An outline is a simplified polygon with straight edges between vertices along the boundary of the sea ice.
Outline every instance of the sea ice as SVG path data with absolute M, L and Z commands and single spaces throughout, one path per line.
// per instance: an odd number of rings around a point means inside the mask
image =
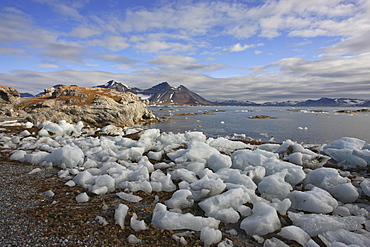
M 305 191 L 303 192 L 299 191 L 295 191 L 291 192 L 288 196 L 292 203 L 292 208 L 309 212 L 318 213 L 330 213 L 338 206 L 338 202 L 331 196 L 329 192 L 317 187 L 313 187 L 310 191 Z
M 204 242 L 204 246 L 207 247 L 211 246 L 212 244 L 216 244 L 220 242 L 222 239 L 222 234 L 220 230 L 216 230 L 210 227 L 205 227 L 201 229 L 200 238 L 200 240 Z
M 108 222 L 104 217 L 100 216 L 96 216 L 95 218 L 95 222 L 96 221 L 100 224 L 104 226 L 108 225 L 109 223 Z
M 134 195 L 123 192 L 120 192 L 116 193 L 117 196 L 126 201 L 133 202 L 139 202 L 143 199 L 141 197 Z
M 361 182 L 360 186 L 364 194 L 368 196 L 369 198 L 370 196 L 370 179 L 365 179 L 365 180 Z
M 244 230 L 249 236 L 258 235 L 262 236 L 263 235 L 273 232 L 281 227 L 281 224 L 276 211 L 272 206 L 265 202 L 258 202 L 253 205 L 252 215 L 245 218 L 241 223 L 240 228 Z
M 277 162 L 272 162 L 264 164 L 263 167 L 264 167 L 266 172 L 266 176 L 272 175 L 276 173 L 281 171 L 285 171 L 286 172 L 285 181 L 294 186 L 301 182 L 306 176 L 301 166 L 296 165 L 288 162 L 280 161 L 275 161 Z
M 273 153 L 266 151 L 257 149 L 253 151 L 249 150 L 238 150 L 233 153 L 231 157 L 232 159 L 232 168 L 237 169 L 243 170 L 247 167 L 252 165 L 253 166 L 260 166 L 267 163 L 275 161 L 277 161 L 277 155 Z
M 143 221 L 145 220 L 137 220 L 137 216 L 134 212 L 130 220 L 130 226 L 134 231 L 138 232 L 144 230 L 148 229 L 147 228 L 147 226 L 145 222 Z
M 357 190 L 351 183 L 349 179 L 341 176 L 336 169 L 330 168 L 319 168 L 309 173 L 304 181 L 305 185 L 311 184 L 326 190 L 330 193 L 337 199 L 343 202 L 353 202 L 358 198 L 359 194 Z
M 139 244 L 143 241 L 142 240 L 137 238 L 135 235 L 132 234 L 128 236 L 127 241 L 131 244 Z
M 165 205 L 160 203 L 157 203 L 153 212 L 152 222 L 154 226 L 162 229 L 173 230 L 180 230 L 185 229 L 197 231 L 201 231 L 202 228 L 207 226 L 218 229 L 219 224 L 221 222 L 213 218 L 206 218 L 198 216 L 195 216 L 189 213 L 184 214 L 180 214 L 172 212 L 168 212 Z
M 309 235 L 306 232 L 300 228 L 292 225 L 293 226 L 287 226 L 282 228 L 278 235 L 284 238 L 289 240 L 293 240 L 297 242 L 303 246 L 306 246 L 307 242 L 311 239 Z
M 58 166 L 61 167 L 63 163 L 64 164 L 66 168 L 75 168 L 83 165 L 85 156 L 83 152 L 79 147 L 68 145 L 57 149 L 45 158 L 47 162 L 52 162 L 54 166 Z
M 252 147 L 252 146 L 239 141 L 232 141 L 222 137 L 217 138 L 209 142 L 209 145 L 214 148 L 215 148 L 219 151 L 227 154 L 230 155 L 236 150 L 238 150 Z
M 218 153 L 211 155 L 208 161 L 208 167 L 214 171 L 215 172 L 223 168 L 227 168 L 231 167 L 232 163 L 230 156 L 225 155 Z
M 165 201 L 166 206 L 170 208 L 180 209 L 187 208 L 193 206 L 194 202 L 193 197 L 191 191 L 186 189 L 181 189 L 183 190 L 179 190 L 175 191 L 170 200 Z
M 339 229 L 335 231 L 328 231 L 319 235 L 319 238 L 328 246 L 334 246 L 331 244 L 335 243 L 339 243 L 344 244 L 341 246 L 351 246 L 368 247 L 370 242 L 370 235 L 369 233 L 360 231 L 356 232 L 351 232 L 347 230 L 341 229 Z
M 301 228 L 311 236 L 316 236 L 324 233 L 328 231 L 335 231 L 341 229 L 352 231 L 362 229 L 362 226 L 365 222 L 365 218 L 361 216 L 353 216 L 343 217 L 326 215 L 318 214 L 308 214 L 288 212 L 288 216 L 292 221 L 294 225 Z
M 85 192 L 83 193 L 82 193 L 76 196 L 75 198 L 78 203 L 86 202 L 89 201 L 89 198 L 86 192 Z
M 268 176 L 262 179 L 262 180 L 258 185 L 258 191 L 261 193 L 262 197 L 268 197 L 266 198 L 275 197 L 280 199 L 284 199 L 290 192 L 293 189 L 291 185 L 284 180 L 286 173 L 285 171 L 281 172 L 278 172 Z
M 123 204 L 119 204 L 118 208 L 115 211 L 114 217 L 115 219 L 115 224 L 119 225 L 123 230 L 125 228 L 124 224 L 127 213 L 129 209 L 129 207 L 127 205 Z
M 210 179 L 206 174 L 203 178 L 195 182 L 190 184 L 190 187 L 195 201 L 199 201 L 205 198 L 217 195 L 223 192 L 226 187 L 226 185 L 220 178 L 216 179 Z

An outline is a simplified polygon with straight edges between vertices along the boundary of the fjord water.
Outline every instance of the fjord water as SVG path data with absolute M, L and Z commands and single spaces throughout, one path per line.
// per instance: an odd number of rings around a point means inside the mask
M 196 106 L 162 107 L 149 107 L 159 117 L 168 117 L 166 121 L 149 125 L 148 128 L 157 128 L 164 132 L 171 132 L 175 133 L 189 131 L 201 131 L 209 137 L 227 136 L 231 137 L 235 134 L 243 134 L 256 140 L 269 141 L 272 136 L 276 142 L 281 142 L 287 139 L 299 142 L 323 144 L 344 137 L 353 137 L 358 138 L 370 143 L 370 112 L 361 112 L 352 114 L 346 113 L 338 113 L 337 110 L 358 110 L 357 108 L 351 107 L 278 107 L 256 106 Z M 263 115 L 278 118 L 276 119 L 248 119 L 252 116 Z M 201 114 L 208 111 L 211 114 Z M 188 113 L 196 113 L 190 116 Z

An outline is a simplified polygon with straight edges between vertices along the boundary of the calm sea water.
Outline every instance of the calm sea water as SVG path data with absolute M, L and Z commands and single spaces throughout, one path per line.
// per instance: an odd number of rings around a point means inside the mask
M 355 137 L 370 143 L 370 112 L 357 113 L 353 114 L 343 113 L 337 113 L 338 110 L 356 110 L 361 108 L 331 107 L 314 107 L 310 108 L 300 107 L 272 107 L 218 106 L 188 106 L 184 107 L 149 107 L 158 117 L 169 117 L 166 121 L 149 125 L 149 128 L 157 128 L 164 132 L 171 132 L 175 133 L 189 131 L 201 131 L 210 137 L 227 136 L 232 136 L 235 134 L 243 134 L 256 140 L 268 141 L 272 136 L 277 143 L 289 139 L 299 142 L 310 143 L 326 143 L 344 137 Z M 273 117 L 277 117 L 277 119 L 249 119 L 248 116 L 265 115 Z M 211 114 L 201 114 L 205 112 L 211 112 Z M 195 115 L 186 115 L 189 113 L 195 113 Z

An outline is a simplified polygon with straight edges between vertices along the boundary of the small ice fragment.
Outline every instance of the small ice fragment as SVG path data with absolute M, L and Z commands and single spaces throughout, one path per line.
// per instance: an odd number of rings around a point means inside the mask
M 216 230 L 212 228 L 207 226 L 207 227 L 202 228 L 200 235 L 200 240 L 204 242 L 204 246 L 207 247 L 213 245 L 211 244 L 216 244 L 220 242 L 222 239 L 222 234 L 220 230 Z
M 127 239 L 127 241 L 131 244 L 137 244 L 141 243 L 142 240 L 137 238 L 135 235 L 131 234 Z
M 53 191 L 49 190 L 47 192 L 46 190 L 43 194 L 43 196 L 51 198 L 52 197 L 55 195 Z
M 147 226 L 143 219 L 142 221 L 141 219 L 141 221 L 137 220 L 137 216 L 136 213 L 133 213 L 133 215 L 130 220 L 130 225 L 133 230 L 137 232 L 141 231 L 142 230 L 146 230 L 147 228 Z
M 124 228 L 124 224 L 125 218 L 127 214 L 128 209 L 129 209 L 127 205 L 124 204 L 120 204 L 118 208 L 115 211 L 115 216 L 114 214 L 115 219 L 115 223 L 119 225 L 123 230 Z
M 138 202 L 142 200 L 142 198 L 138 196 L 130 194 L 124 192 L 120 192 L 115 194 L 117 195 L 117 196 L 124 200 L 131 202 Z
M 100 224 L 104 226 L 108 225 L 109 224 L 105 218 L 101 216 L 96 216 L 95 218 L 95 222 L 96 221 Z
M 70 187 L 72 187 L 76 185 L 76 184 L 73 180 L 70 180 L 64 184 Z
M 34 169 L 28 173 L 29 175 L 37 173 L 41 171 L 41 168 L 36 168 Z
M 82 193 L 76 196 L 75 198 L 77 202 L 82 203 L 80 202 L 85 202 L 89 201 L 89 198 L 86 192 L 85 192 L 83 193 Z

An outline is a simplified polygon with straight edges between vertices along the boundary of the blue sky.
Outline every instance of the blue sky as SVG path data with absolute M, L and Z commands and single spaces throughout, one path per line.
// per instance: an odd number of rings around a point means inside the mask
M 221 1 L 193 0 L 174 1 L 163 0 L 1 0 L 0 8 L 0 85 L 15 87 L 20 92 L 38 93 L 56 84 L 76 84 L 80 86 L 96 86 L 113 79 L 130 86 L 149 88 L 165 80 L 173 86 L 184 85 L 191 90 L 210 100 L 248 100 L 257 102 L 316 99 L 323 97 L 344 97 L 370 99 L 370 0 L 312 0 L 308 1 L 296 0 L 225 0 Z

